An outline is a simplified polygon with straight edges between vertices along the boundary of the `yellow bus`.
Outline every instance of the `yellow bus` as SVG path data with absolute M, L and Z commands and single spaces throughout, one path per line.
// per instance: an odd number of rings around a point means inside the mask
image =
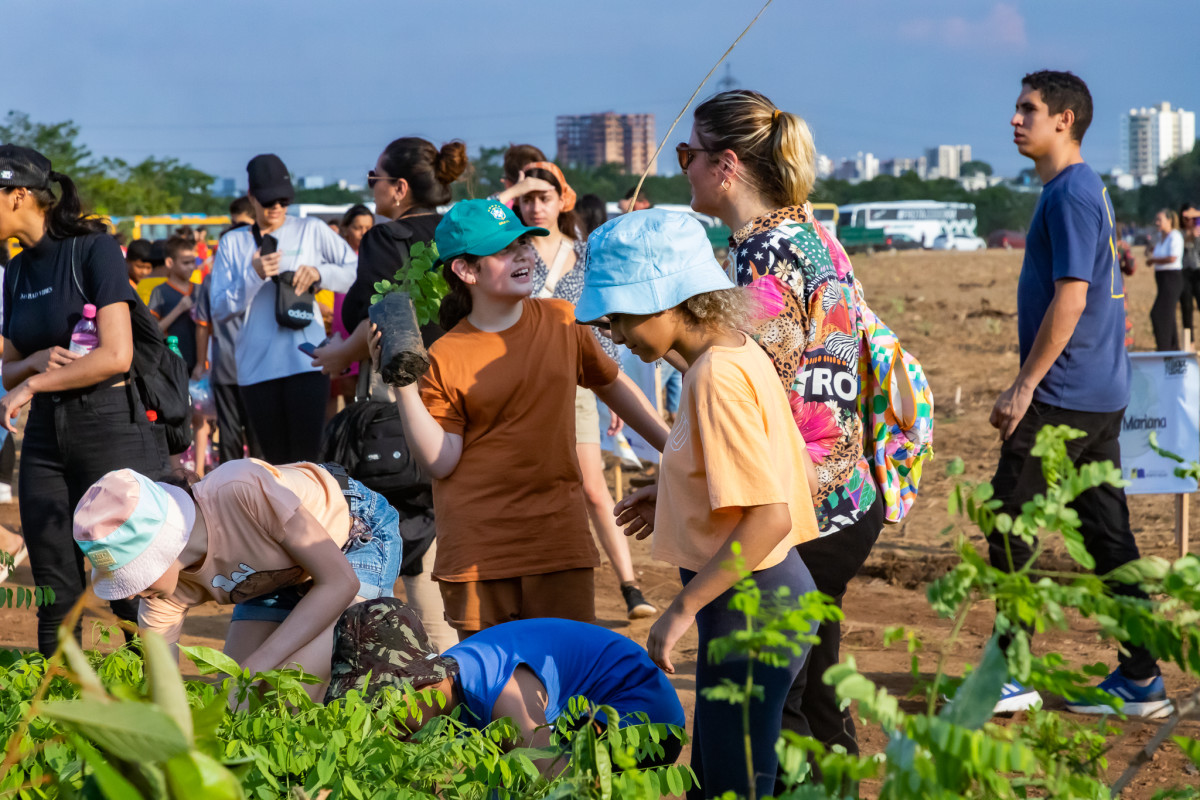
M 131 239 L 147 239 L 151 241 L 168 238 L 178 227 L 203 227 L 208 229 L 209 236 L 207 240 L 210 246 L 215 245 L 221 229 L 230 224 L 230 217 L 226 215 L 185 214 L 181 213 L 148 216 L 134 215 Z
M 832 203 L 812 203 L 813 217 L 822 224 L 833 238 L 837 239 L 837 225 L 840 216 L 838 206 Z

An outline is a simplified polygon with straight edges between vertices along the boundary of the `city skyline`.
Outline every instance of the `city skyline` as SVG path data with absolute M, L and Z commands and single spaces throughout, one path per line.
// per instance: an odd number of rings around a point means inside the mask
M 500 14 L 476 0 L 452 3 L 414 0 L 400 9 L 381 0 L 364 0 L 346 14 L 307 0 L 282 5 L 211 1 L 202 19 L 172 26 L 149 0 L 129 0 L 114 8 L 84 5 L 64 16 L 45 4 L 23 2 L 6 11 L 9 25 L 29 41 L 54 41 L 56 54 L 6 87 L 4 110 L 20 110 L 40 122 L 76 121 L 83 141 L 95 154 L 139 161 L 149 156 L 174 157 L 244 186 L 246 161 L 259 152 L 277 152 L 295 173 L 361 184 L 383 146 L 396 136 L 419 135 L 438 143 L 461 137 L 473 155 L 482 147 L 527 141 L 555 152 L 555 116 L 606 111 L 655 114 L 659 139 L 705 73 L 759 8 L 758 1 L 738 3 L 696 0 L 682 16 L 674 5 L 617 0 L 599 7 L 529 2 L 517 14 Z M 762 90 L 781 107 L 804 117 L 814 132 L 817 150 L 836 161 L 861 151 L 883 159 L 916 158 L 938 143 L 970 143 L 976 159 L 990 162 L 998 174 L 1012 175 L 1030 164 L 1012 146 L 1009 121 L 1022 74 L 1040 68 L 1070 68 L 1090 83 L 1097 111 L 1084 145 L 1084 156 L 1103 173 L 1119 164 L 1119 119 L 1131 109 L 1166 101 L 1188 110 L 1200 106 L 1200 88 L 1190 77 L 1195 67 L 1192 31 L 1200 28 L 1200 4 L 1098 2 L 1070 3 L 859 0 L 812 6 L 779 1 L 771 6 L 730 57 L 730 73 L 740 86 Z M 690 112 L 669 137 L 658 167 L 664 173 L 676 171 L 669 151 L 690 132 Z M 390 20 L 405 21 L 391 40 L 363 35 Z M 700 93 L 700 100 L 718 90 L 724 67 Z

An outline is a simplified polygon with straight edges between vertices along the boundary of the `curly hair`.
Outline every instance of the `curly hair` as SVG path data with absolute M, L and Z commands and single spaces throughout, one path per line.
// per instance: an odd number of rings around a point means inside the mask
M 729 288 L 698 294 L 689 298 L 676 308 L 689 324 L 710 328 L 721 328 L 740 329 L 747 325 L 752 316 L 752 299 L 743 288 Z

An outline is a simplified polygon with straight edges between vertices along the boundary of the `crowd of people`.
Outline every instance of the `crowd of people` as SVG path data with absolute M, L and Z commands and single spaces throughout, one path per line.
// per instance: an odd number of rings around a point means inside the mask
M 1154 232 L 1145 252 L 1145 263 L 1154 270 L 1157 293 L 1150 315 L 1157 351 L 1177 351 L 1183 348 L 1177 322 L 1181 319 L 1183 329 L 1191 337 L 1190 348 L 1195 348 L 1193 306 L 1200 306 L 1200 249 L 1197 226 L 1200 222 L 1200 210 L 1188 203 L 1177 211 L 1168 208 L 1160 209 L 1155 216 Z M 1182 316 L 1176 317 L 1177 308 Z
M 503 192 L 450 205 L 452 184 L 468 169 L 466 146 L 408 137 L 387 144 L 367 176 L 376 210 L 356 205 L 334 224 L 287 214 L 295 194 L 284 162 L 274 154 L 256 155 L 247 166 L 249 194 L 231 205 L 232 226 L 216 242 L 182 229 L 161 244 L 133 241 L 124 254 L 101 220 L 84 215 L 73 183 L 33 149 L 0 146 L 0 239 L 17 238 L 22 248 L 4 276 L 2 421 L 9 432 L 27 404 L 19 485 L 22 540 L 0 540 L 7 552 L 26 547 L 36 583 L 55 588 L 56 602 L 38 608 L 38 648 L 52 653 L 64 615 L 85 589 L 85 556 L 95 591 L 119 617 L 177 642 L 189 608 L 210 601 L 233 607 L 225 651 L 254 672 L 296 663 L 323 681 L 310 687 L 315 700 L 398 683 L 439 690 L 464 713 L 478 724 L 509 715 L 534 745 L 575 694 L 681 727 L 683 711 L 669 682 L 675 645 L 694 624 L 700 639 L 691 758 L 704 798 L 751 788 L 738 754 L 749 735 L 758 795 L 774 791 L 780 729 L 858 753 L 855 721 L 820 677 L 841 657 L 838 622 L 815 625 L 818 644 L 757 667 L 748 730 L 738 709 L 703 690 L 747 675 L 747 655 L 710 661 L 707 644 L 745 624 L 729 603 L 738 574 L 728 566 L 737 552 L 763 591 L 822 592 L 839 604 L 884 527 L 885 499 L 864 453 L 858 295 L 851 260 L 810 213 L 816 153 L 807 123 L 755 91 L 720 92 L 696 108 L 689 137 L 675 149 L 697 212 L 721 219 L 734 233 L 723 266 L 697 219 L 628 196 L 612 221 L 597 197 L 577 197 L 560 168 L 529 144 L 506 152 Z M 1045 186 L 1030 232 L 1018 295 L 1022 372 L 992 412 L 1004 442 L 994 486 L 1006 509 L 1016 509 L 1042 486 L 1032 438 L 1045 423 L 1067 423 L 1088 433 L 1070 446 L 1076 461 L 1115 460 L 1128 374 L 1111 208 L 1099 179 L 1079 153 L 1092 111 L 1087 86 L 1069 72 L 1026 75 L 1011 124 L 1019 151 L 1033 160 Z M 380 336 L 368 313 L 375 284 L 411 264 L 414 245 L 433 241 L 448 288 L 436 322 L 421 327 L 430 367 L 418 383 L 388 387 L 377 373 Z M 377 491 L 322 455 L 322 433 L 341 406 L 369 400 L 398 408 L 407 452 L 420 468 L 421 507 Z M 196 411 L 193 472 L 179 469 L 131 371 L 145 312 L 215 399 L 215 416 Z M 1105 572 L 1138 556 L 1122 490 L 1103 486 L 1076 500 L 1089 550 Z M 615 503 L 604 479 L 600 403 L 611 434 L 627 425 L 663 454 L 655 483 Z M 596 626 L 594 533 L 617 575 L 630 619 L 657 614 L 645 650 Z M 1170 711 L 1153 655 L 1131 645 L 1104 687 L 1128 700 L 1125 711 L 1158 717 Z M 626 536 L 653 536 L 652 555 L 679 569 L 680 590 L 661 615 L 637 584 Z M 667 419 L 618 366 L 622 347 L 643 361 L 669 364 Z M 99 343 L 84 353 L 71 342 L 86 305 L 94 307 Z M 992 562 L 1019 569 L 1031 551 L 993 538 Z M 1012 681 L 997 711 L 1029 707 L 1037 694 Z M 1165 254 L 1175 253 L 1171 217 L 1159 214 Z M 407 550 L 425 553 L 411 569 L 402 569 Z M 1114 591 L 1144 598 L 1138 586 L 1116 585 Z M 431 513 L 432 532 L 408 523 Z M 393 597 L 402 570 L 407 604 Z M 218 456 L 208 468 L 212 427 Z

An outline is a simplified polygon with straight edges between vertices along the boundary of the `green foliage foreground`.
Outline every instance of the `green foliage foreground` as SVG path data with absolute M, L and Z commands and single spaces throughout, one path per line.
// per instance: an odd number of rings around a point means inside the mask
M 184 648 L 203 673 L 229 675 L 218 683 L 181 680 L 170 652 L 159 638 L 146 636 L 140 653 L 126 646 L 107 656 L 83 652 L 66 636 L 55 659 L 0 651 L 0 737 L 9 742 L 0 775 L 0 798 L 236 798 L 318 797 L 341 798 L 656 798 L 685 791 L 694 781 L 686 766 L 637 771 L 635 761 L 660 749 L 668 728 L 644 723 L 618 730 L 613 712 L 573 700 L 573 714 L 582 721 L 601 709 L 610 721 L 605 731 L 559 723 L 559 751 L 570 756 L 560 777 L 540 779 L 532 761 L 549 753 L 503 747 L 516 731 L 506 720 L 474 732 L 452 717 L 439 718 L 408 740 L 404 723 L 414 717 L 418 695 L 389 692 L 370 705 L 354 693 L 325 707 L 308 699 L 302 674 L 289 671 L 265 673 L 262 692 L 249 692 L 250 679 L 230 659 L 207 648 Z M 1200 743 L 1172 734 L 1180 717 L 1167 720 L 1111 788 L 1107 783 L 1109 746 L 1119 731 L 1106 717 L 1084 722 L 1041 709 L 1003 726 L 992 721 L 991 710 L 1009 675 L 1047 694 L 1101 697 L 1091 685 L 1109 669 L 1104 665 L 1070 666 L 1058 652 L 1033 656 L 1027 631 L 1065 630 L 1076 613 L 1097 622 L 1104 637 L 1140 643 L 1193 678 L 1200 674 L 1200 558 L 1144 558 L 1102 578 L 1086 573 L 1044 571 L 1031 564 L 1012 575 L 992 568 L 960 532 L 957 567 L 928 587 L 929 602 L 954 627 L 938 642 L 934 676 L 923 681 L 918 658 L 925 645 L 913 632 L 890 628 L 884 642 L 910 651 L 920 713 L 903 710 L 899 699 L 858 672 L 852 657 L 823 676 L 866 722 L 882 727 L 889 740 L 883 754 L 853 757 L 786 732 L 778 745 L 786 799 L 857 798 L 862 780 L 881 798 L 1105 798 L 1117 796 L 1159 746 L 1176 747 L 1200 764 Z M 1079 434 L 1065 427 L 1044 429 L 1036 446 L 1050 487 L 1013 517 L 1002 514 L 988 484 L 958 484 L 950 499 L 950 512 L 985 532 L 998 530 L 1028 539 L 1057 536 L 1082 568 L 1091 568 L 1070 502 L 1091 487 L 1122 480 L 1110 463 L 1073 467 L 1065 443 Z M 733 603 L 745 616 L 746 628 L 713 643 L 709 658 L 741 653 L 767 664 L 808 641 L 812 622 L 841 614 L 819 597 L 762 596 L 753 581 L 743 579 Z M 996 608 L 996 629 L 1016 637 L 1006 654 L 993 639 L 966 678 L 949 678 L 944 669 L 968 615 L 979 605 Z M 1104 581 L 1140 582 L 1157 601 L 1149 602 L 1111 595 Z M 730 683 L 712 689 L 712 697 L 744 705 L 757 689 Z M 1155 798 L 1200 798 L 1196 786 L 1164 787 Z M 232 693 L 246 705 L 230 713 L 225 699 Z M 1185 712 L 1196 708 L 1199 691 L 1181 703 Z

